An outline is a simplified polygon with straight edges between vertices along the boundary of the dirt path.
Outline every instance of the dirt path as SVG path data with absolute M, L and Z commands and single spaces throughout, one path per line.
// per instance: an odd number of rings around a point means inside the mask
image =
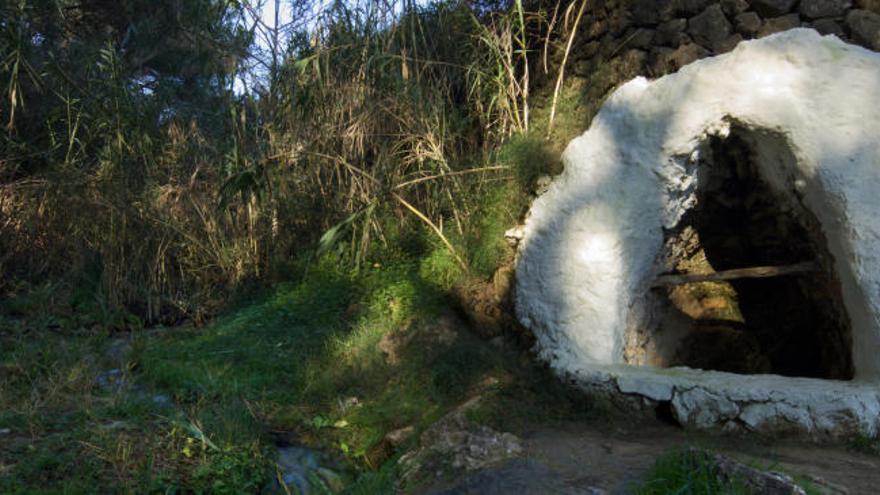
M 748 465 L 765 470 L 783 471 L 799 480 L 810 480 L 821 492 L 835 494 L 872 495 L 880 492 L 880 457 L 854 452 L 841 445 L 821 445 L 792 440 L 775 440 L 753 436 L 745 437 L 715 436 L 691 433 L 658 421 L 634 422 L 629 423 L 603 424 L 574 423 L 554 426 L 537 426 L 522 436 L 525 452 L 521 458 L 501 466 L 471 475 L 457 483 L 453 488 L 432 492 L 446 495 L 478 493 L 482 495 L 503 494 L 626 494 L 631 492 L 632 485 L 644 476 L 659 457 L 673 449 L 691 446 L 722 453 Z
M 526 456 L 541 463 L 580 486 L 593 486 L 614 493 L 625 493 L 627 486 L 645 474 L 659 456 L 671 449 L 690 445 L 710 449 L 730 456 L 742 462 L 766 469 L 781 470 L 793 476 L 816 480 L 827 486 L 844 488 L 851 494 L 874 494 L 880 492 L 880 458 L 851 451 L 842 445 L 818 445 L 792 440 L 774 440 L 751 437 L 710 436 L 686 432 L 676 427 L 656 422 L 633 424 L 629 426 L 615 425 L 605 426 L 574 424 L 551 428 L 539 428 L 525 435 Z

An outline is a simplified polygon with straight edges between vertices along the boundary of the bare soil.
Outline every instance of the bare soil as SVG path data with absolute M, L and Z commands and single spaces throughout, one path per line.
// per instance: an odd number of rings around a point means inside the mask
M 753 436 L 739 437 L 697 434 L 657 421 L 643 421 L 630 424 L 569 424 L 551 427 L 538 427 L 524 435 L 526 457 L 546 466 L 568 480 L 570 486 L 595 487 L 613 493 L 627 493 L 632 485 L 644 476 L 659 456 L 673 449 L 688 446 L 701 447 L 725 454 L 742 462 L 762 469 L 782 471 L 800 480 L 809 480 L 818 488 L 831 493 L 876 494 L 880 485 L 880 457 L 853 451 L 845 445 L 818 444 L 792 439 L 776 439 Z

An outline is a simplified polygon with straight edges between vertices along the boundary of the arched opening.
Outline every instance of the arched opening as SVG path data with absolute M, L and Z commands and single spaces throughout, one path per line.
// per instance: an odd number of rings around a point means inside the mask
M 803 203 L 796 179 L 784 175 L 795 158 L 782 138 L 769 133 L 757 134 L 734 126 L 727 137 L 711 137 L 697 166 L 696 204 L 675 230 L 667 233 L 665 264 L 672 277 L 660 277 L 653 291 L 661 299 L 661 320 L 654 332 L 651 364 L 716 370 L 745 374 L 765 374 L 847 380 L 853 377 L 850 325 L 821 224 Z

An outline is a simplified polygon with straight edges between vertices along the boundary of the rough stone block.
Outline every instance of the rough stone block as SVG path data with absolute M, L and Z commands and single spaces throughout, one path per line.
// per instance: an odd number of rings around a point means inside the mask
M 633 22 L 637 25 L 642 26 L 655 25 L 672 17 L 672 13 L 674 9 L 674 4 L 676 0 L 626 0 L 624 5 L 630 13 Z
M 673 4 L 673 10 L 676 15 L 683 17 L 688 17 L 701 12 L 707 7 L 713 3 L 713 0 L 675 0 Z
M 725 53 L 734 49 L 738 44 L 744 40 L 743 36 L 739 33 L 735 33 L 730 36 L 717 45 L 716 53 Z
M 747 37 L 755 37 L 760 30 L 762 25 L 762 19 L 754 12 L 748 12 L 738 15 L 735 19 L 737 31 Z
M 659 45 L 663 45 L 677 47 L 682 44 L 683 38 L 686 39 L 685 31 L 687 27 L 687 20 L 682 18 L 674 19 L 660 24 L 657 29 L 654 42 Z
M 876 51 L 880 50 L 880 15 L 866 10 L 857 10 L 850 11 L 846 18 L 846 23 L 850 29 L 854 40 L 859 43 L 871 49 Z
M 631 17 L 627 15 L 625 11 L 618 10 L 611 14 L 606 21 L 606 25 L 607 29 L 606 34 L 610 34 L 616 36 L 622 35 L 625 32 L 633 25 L 633 21 Z
M 801 0 L 799 8 L 801 15 L 809 19 L 815 19 L 819 18 L 841 16 L 851 7 L 851 0 Z
M 688 20 L 688 32 L 694 39 L 697 43 L 705 46 L 716 52 L 721 51 L 722 44 L 730 35 L 732 31 L 732 27 L 723 12 L 720 4 L 715 4 L 705 9 L 702 13 Z
M 670 56 L 674 51 L 673 49 L 666 47 L 656 47 L 649 53 L 648 64 L 648 76 L 653 78 L 660 77 L 667 74 L 669 72 L 667 62 Z
M 761 28 L 758 33 L 758 37 L 764 37 L 775 33 L 784 31 L 798 27 L 801 25 L 800 19 L 797 14 L 790 14 L 788 15 L 782 16 L 765 20 Z
M 753 10 L 764 17 L 772 17 L 779 16 L 791 12 L 798 0 L 750 0 L 750 4 Z
M 812 25 L 813 29 L 824 35 L 832 34 L 840 37 L 844 37 L 844 30 L 840 23 L 832 19 L 820 19 L 813 22 Z
M 724 420 L 735 418 L 739 412 L 738 406 L 732 401 L 725 397 L 708 392 L 700 387 L 676 393 L 671 404 L 674 416 L 680 424 L 701 429 L 709 428 Z
M 880 0 L 855 0 L 855 3 L 858 8 L 880 14 Z
M 721 6 L 724 12 L 728 15 L 732 17 L 744 12 L 749 9 L 749 3 L 745 0 L 721 0 Z
M 655 31 L 647 28 L 637 28 L 634 32 L 627 37 L 626 48 L 632 48 L 647 49 L 651 48 L 653 42 L 655 37 Z
M 680 46 L 675 50 L 667 54 L 663 62 L 666 73 L 676 71 L 682 67 L 692 62 L 710 55 L 709 51 L 699 45 L 693 43 L 689 43 Z
M 604 19 L 602 20 L 593 20 L 592 22 L 588 22 L 579 32 L 583 40 L 592 40 L 597 39 L 604 35 L 607 31 L 607 24 Z

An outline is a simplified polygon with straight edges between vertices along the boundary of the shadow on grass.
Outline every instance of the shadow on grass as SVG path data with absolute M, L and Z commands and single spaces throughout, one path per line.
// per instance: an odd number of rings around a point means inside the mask
M 204 329 L 177 330 L 144 342 L 137 354 L 141 382 L 174 396 L 185 412 L 221 448 L 260 442 L 267 445 L 278 435 L 346 457 L 358 470 L 375 472 L 398 453 L 385 439 L 389 432 L 412 425 L 418 433 L 456 405 L 478 394 L 485 398 L 474 419 L 507 431 L 520 429 L 531 422 L 593 418 L 595 409 L 532 361 L 528 353 L 509 346 L 493 346 L 471 334 L 461 319 L 450 312 L 446 292 L 421 277 L 415 263 L 399 262 L 353 278 L 325 265 L 299 285 L 281 285 L 261 302 L 236 311 Z M 375 480 L 375 473 L 364 479 Z

